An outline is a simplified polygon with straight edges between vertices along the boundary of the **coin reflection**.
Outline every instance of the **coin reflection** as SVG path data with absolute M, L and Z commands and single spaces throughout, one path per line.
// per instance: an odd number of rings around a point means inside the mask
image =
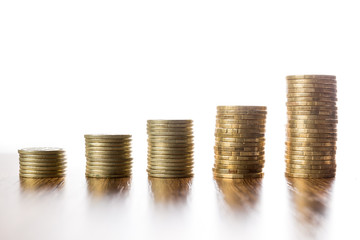
M 215 178 L 218 189 L 220 196 L 224 201 L 227 205 L 229 207 L 234 210 L 244 211 L 252 209 L 257 205 L 262 186 L 262 178 L 235 179 Z
M 191 187 L 192 182 L 192 178 L 157 178 L 149 177 L 149 184 L 153 198 L 156 203 L 185 203 Z
M 63 177 L 59 178 L 24 178 L 20 177 L 20 186 L 23 191 L 28 191 L 47 190 L 59 190 L 63 188 L 65 182 Z
M 87 178 L 87 185 L 88 193 L 93 196 L 97 197 L 108 196 L 120 195 L 122 196 L 127 195 L 130 189 L 131 183 L 131 178 Z
M 330 199 L 332 186 L 334 179 L 330 178 L 322 179 L 311 179 L 291 178 L 287 178 L 288 185 L 289 191 L 297 221 L 310 233 L 314 230 L 318 228 L 326 217 L 328 206 Z

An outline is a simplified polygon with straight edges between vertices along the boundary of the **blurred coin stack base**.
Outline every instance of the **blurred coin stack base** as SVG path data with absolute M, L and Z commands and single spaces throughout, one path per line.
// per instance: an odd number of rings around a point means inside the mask
M 327 75 L 297 75 L 295 76 L 287 76 L 287 84 L 288 88 L 287 99 L 287 112 L 288 120 L 287 124 L 286 159 L 286 171 L 285 175 L 289 177 L 310 178 L 324 178 L 335 177 L 336 169 L 336 161 L 337 121 L 337 96 L 336 77 Z
M 215 164 L 213 169 L 214 177 L 217 178 L 254 178 L 264 176 L 262 171 L 265 160 L 264 156 L 265 140 L 265 127 L 267 110 L 265 106 L 217 106 L 217 113 L 215 135 Z
M 64 177 L 66 170 L 66 162 L 65 151 L 60 148 L 26 148 L 18 150 L 20 167 L 19 173 L 20 177 L 37 178 L 45 178 Z
M 192 177 L 193 175 L 192 168 L 193 170 L 193 129 L 193 120 L 147 120 L 148 146 L 148 165 L 147 172 L 150 177 L 169 178 L 177 178 Z
M 85 139 L 86 157 L 87 161 L 86 166 L 86 177 L 105 178 L 113 178 L 130 177 L 132 172 L 131 144 L 131 135 L 85 135 Z

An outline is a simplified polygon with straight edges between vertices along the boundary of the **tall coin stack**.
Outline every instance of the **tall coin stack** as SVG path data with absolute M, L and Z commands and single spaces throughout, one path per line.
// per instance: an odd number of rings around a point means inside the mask
M 288 118 L 287 129 L 286 156 L 286 171 L 285 175 L 289 177 L 310 178 L 325 178 L 334 177 L 336 172 L 336 162 L 335 158 L 336 154 L 337 128 L 337 96 L 336 77 L 327 75 L 297 75 L 295 76 L 287 76 L 287 85 L 288 89 L 287 98 L 287 114 Z
M 45 178 L 64 177 L 66 169 L 66 162 L 65 151 L 60 148 L 26 148 L 18 150 L 19 156 L 19 160 L 20 168 L 19 173 L 20 177 L 37 178 Z
M 113 178 L 130 177 L 132 170 L 131 145 L 131 135 L 85 135 L 85 139 L 86 157 L 87 161 L 86 166 L 86 177 L 105 178 Z
M 192 128 L 193 124 L 193 120 L 147 120 L 148 146 L 148 165 L 147 172 L 150 177 L 169 178 L 177 178 L 192 177 L 193 175 L 192 168 L 193 170 L 193 132 Z
M 213 170 L 214 176 L 216 178 L 248 178 L 263 177 L 263 172 L 262 171 L 265 160 L 264 156 L 265 140 L 265 127 L 267 110 L 265 106 L 217 106 L 217 114 L 215 134 L 215 162 Z

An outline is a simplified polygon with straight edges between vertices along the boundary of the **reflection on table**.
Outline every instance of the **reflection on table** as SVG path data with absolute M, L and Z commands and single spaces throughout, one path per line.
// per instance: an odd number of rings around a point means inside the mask
M 330 202 L 332 186 L 335 179 L 330 178 L 326 179 L 311 179 L 291 178 L 287 178 L 288 187 L 291 200 L 290 200 L 297 223 L 298 222 L 302 232 L 312 235 L 320 229 L 323 222 L 326 218 L 329 202 Z
M 46 191 L 59 190 L 63 188 L 65 181 L 63 177 L 61 178 L 24 178 L 20 177 L 20 181 L 19 179 L 21 190 L 24 191 Z
M 223 199 L 227 206 L 233 210 L 241 211 L 245 211 L 253 209 L 257 205 L 259 197 L 261 192 L 262 184 L 262 178 L 237 179 L 215 178 L 219 196 Z
M 169 179 L 161 178 L 155 178 L 149 177 L 149 185 L 151 192 L 153 198 L 156 203 L 163 203 L 168 204 L 175 203 L 173 204 L 185 203 L 187 199 L 191 186 L 192 182 L 192 178 L 173 178 Z
M 113 196 L 127 196 L 129 192 L 131 184 L 131 178 L 87 178 L 87 185 L 88 193 L 92 196 L 96 197 Z

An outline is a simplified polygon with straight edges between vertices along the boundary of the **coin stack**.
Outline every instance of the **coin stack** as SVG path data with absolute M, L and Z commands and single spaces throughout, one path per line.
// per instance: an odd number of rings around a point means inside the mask
M 86 166 L 86 177 L 105 178 L 113 178 L 130 177 L 131 175 L 132 164 L 131 151 L 131 135 L 85 135 L 85 139 L 86 157 L 87 161 Z
M 215 134 L 215 164 L 213 169 L 214 177 L 217 178 L 247 178 L 262 177 L 263 175 L 262 171 L 265 160 L 264 156 L 265 138 L 265 127 L 267 110 L 265 106 L 217 106 L 217 114 Z
M 336 77 L 327 75 L 297 75 L 295 76 L 287 76 L 287 84 L 288 88 L 287 99 L 287 114 L 288 118 L 287 129 L 286 156 L 286 171 L 285 175 L 289 177 L 310 178 L 325 178 L 334 177 L 336 172 L 336 163 L 335 158 L 336 152 L 337 130 L 337 109 L 336 104 L 337 98 Z
M 44 178 L 65 177 L 66 165 L 65 151 L 60 148 L 26 148 L 18 150 L 20 167 L 19 173 L 20 177 L 33 178 Z
M 193 124 L 192 120 L 147 120 L 148 146 L 148 165 L 147 172 L 150 177 L 169 178 L 177 178 L 192 177 L 193 175 L 192 171 L 193 167 L 193 133 L 192 128 Z

